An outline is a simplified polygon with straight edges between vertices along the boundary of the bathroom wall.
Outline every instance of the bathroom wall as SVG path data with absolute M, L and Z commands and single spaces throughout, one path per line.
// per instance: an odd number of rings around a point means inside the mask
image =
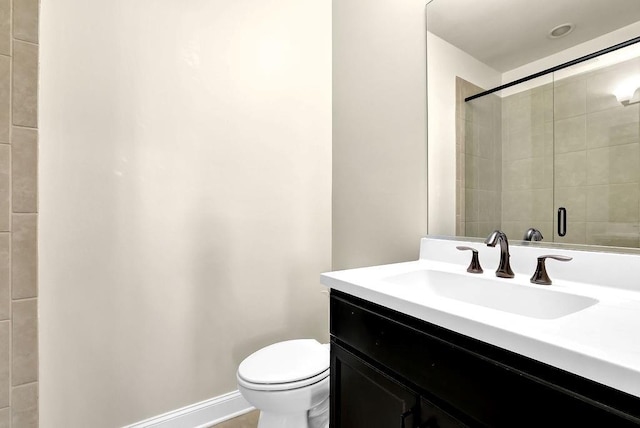
M 425 67 L 425 3 L 413 0 L 342 0 L 333 2 L 333 269 L 339 269 L 417 259 L 420 237 L 426 234 L 427 214 L 426 161 L 426 90 Z
M 235 371 L 240 361 L 253 351 L 275 341 L 301 337 L 328 340 L 327 301 L 318 274 L 331 269 L 331 5 L 329 1 L 267 0 L 232 0 L 209 2 L 48 0 L 42 3 L 41 46 L 40 263 L 41 427 L 118 427 L 236 390 Z
M 37 181 L 38 133 L 37 107 L 38 103 L 38 2 L 34 0 L 1 0 L 0 5 L 0 428 L 29 428 L 38 426 L 38 345 L 37 341 L 38 321 L 37 307 L 38 303 L 37 247 L 38 200 Z

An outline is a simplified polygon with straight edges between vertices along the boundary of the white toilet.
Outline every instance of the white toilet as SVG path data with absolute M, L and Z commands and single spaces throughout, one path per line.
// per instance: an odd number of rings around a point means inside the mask
M 329 394 L 329 370 L 330 360 L 329 347 L 311 339 L 299 339 L 275 343 L 259 350 L 244 359 L 239 366 L 237 376 L 239 391 L 248 402 L 261 412 L 257 428 L 328 428 Z

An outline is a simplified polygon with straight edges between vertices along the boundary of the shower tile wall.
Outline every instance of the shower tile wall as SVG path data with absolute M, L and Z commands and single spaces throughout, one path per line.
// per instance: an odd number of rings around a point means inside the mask
M 627 77 L 640 74 L 640 58 L 555 82 L 555 193 L 556 207 L 563 206 L 568 209 L 568 228 L 566 237 L 556 237 L 556 241 L 599 245 L 639 247 L 640 191 L 640 104 L 622 106 L 613 94 L 616 87 Z
M 0 0 L 0 428 L 29 428 L 38 426 L 37 274 L 37 150 L 38 144 L 37 123 L 38 39 L 38 0 Z
M 544 237 L 550 241 L 553 235 L 553 86 L 549 84 L 503 98 L 502 105 L 502 192 L 502 230 L 514 239 L 522 239 L 527 229 L 533 227 L 539 229 Z
M 456 104 L 457 124 L 458 128 L 456 132 L 457 172 L 456 182 L 457 190 L 456 221 L 456 234 L 467 236 L 487 236 L 491 231 L 500 228 L 502 180 L 501 175 L 502 150 L 501 143 L 501 115 L 500 98 L 493 94 L 467 103 L 465 98 L 483 91 L 483 89 L 458 77 L 456 82 L 457 100 Z

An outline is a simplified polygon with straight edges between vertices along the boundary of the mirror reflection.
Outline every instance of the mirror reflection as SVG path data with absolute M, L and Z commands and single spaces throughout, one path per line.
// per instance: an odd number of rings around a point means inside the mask
M 485 238 L 494 229 L 501 229 L 512 239 L 634 248 L 640 247 L 640 42 L 640 9 L 635 1 L 589 2 L 562 1 L 542 7 L 518 1 L 475 2 L 464 0 L 434 0 L 427 5 L 427 35 L 429 126 L 429 232 L 438 234 Z M 510 17 L 508 24 L 499 21 L 505 16 Z M 554 73 L 539 73 L 554 68 Z

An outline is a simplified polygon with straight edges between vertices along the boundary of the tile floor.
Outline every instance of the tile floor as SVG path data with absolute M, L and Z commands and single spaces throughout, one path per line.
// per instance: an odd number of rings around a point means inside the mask
M 255 410 L 244 415 L 238 417 L 224 422 L 220 424 L 215 425 L 215 428 L 256 428 L 258 423 L 259 411 Z

